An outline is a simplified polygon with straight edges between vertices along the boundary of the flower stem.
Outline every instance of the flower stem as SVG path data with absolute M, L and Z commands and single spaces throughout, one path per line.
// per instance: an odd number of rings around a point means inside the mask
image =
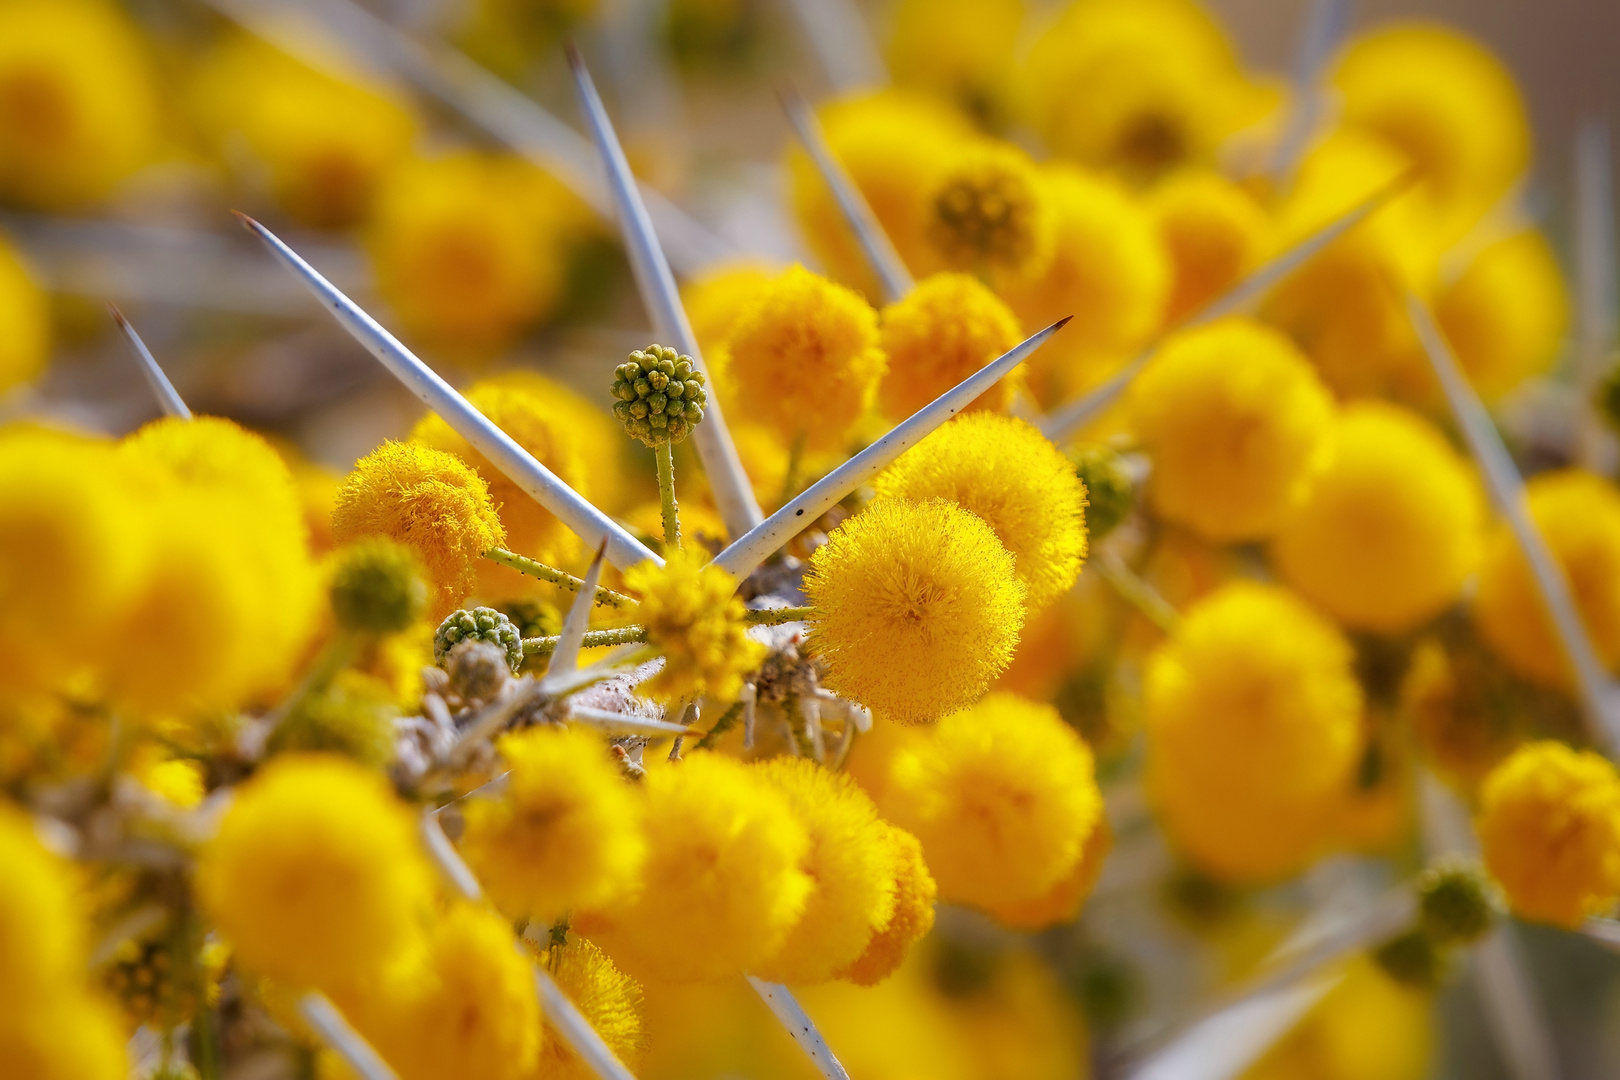
M 786 469 L 784 475 L 780 502 L 785 505 L 794 495 L 798 494 L 806 439 L 806 433 L 801 431 L 792 440 Z
M 1104 579 L 1127 601 L 1159 629 L 1166 633 L 1173 633 L 1179 620 L 1179 613 L 1160 593 L 1128 567 L 1118 556 L 1110 552 L 1092 560 L 1092 565 Z
M 583 588 L 584 582 L 579 578 L 553 567 L 502 548 L 495 548 L 485 553 L 483 557 L 529 576 L 550 582 L 566 590 L 577 593 Z M 595 604 L 623 609 L 637 606 L 633 598 L 604 587 L 597 587 L 595 594 Z
M 639 643 L 647 641 L 647 630 L 642 626 L 628 626 L 628 627 L 590 631 L 585 632 L 581 645 L 587 647 L 613 646 L 630 643 Z M 526 656 L 550 655 L 556 648 L 561 636 L 526 638 L 523 643 Z
M 717 738 L 731 730 L 741 718 L 743 709 L 743 702 L 739 701 L 732 704 L 721 716 L 710 730 L 694 746 L 694 750 L 705 750 L 711 748 Z
M 815 611 L 814 607 L 786 607 L 782 608 L 750 609 L 745 614 L 745 621 L 752 625 L 766 625 L 773 626 L 793 622 L 808 621 L 813 618 Z
M 675 493 L 673 451 L 671 439 L 661 440 L 655 451 L 664 537 L 664 554 L 666 558 L 679 550 L 681 545 L 678 515 L 678 507 Z

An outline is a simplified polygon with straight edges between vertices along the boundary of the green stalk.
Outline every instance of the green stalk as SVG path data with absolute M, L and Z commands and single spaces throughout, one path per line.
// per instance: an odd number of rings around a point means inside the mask
M 785 505 L 794 495 L 798 494 L 806 439 L 806 433 L 801 431 L 792 440 L 789 457 L 783 481 L 780 502 Z
M 647 641 L 647 632 L 644 627 L 631 626 L 620 628 L 588 631 L 583 635 L 582 648 L 612 646 L 630 643 L 639 643 Z M 556 648 L 560 640 L 560 636 L 524 638 L 525 656 L 549 656 Z
M 561 570 L 502 548 L 496 548 L 485 553 L 483 557 L 529 576 L 550 582 L 566 590 L 577 593 L 584 587 L 584 581 Z M 636 602 L 633 598 L 604 587 L 597 587 L 594 599 L 597 605 L 624 609 L 636 606 Z
M 681 546 L 677 503 L 674 484 L 674 470 L 672 442 L 667 438 L 659 442 L 655 451 L 664 537 L 664 554 L 666 558 L 672 556 Z
M 812 607 L 784 607 L 786 608 L 751 609 L 746 612 L 745 621 L 752 625 L 765 625 L 774 626 L 792 622 L 807 621 L 813 618 L 816 610 Z

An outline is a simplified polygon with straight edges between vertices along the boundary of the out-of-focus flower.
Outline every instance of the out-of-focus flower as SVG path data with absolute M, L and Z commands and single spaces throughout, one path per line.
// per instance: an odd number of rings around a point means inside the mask
M 610 958 L 590 941 L 572 935 L 563 946 L 552 945 L 541 952 L 540 961 L 587 1022 L 620 1061 L 638 1074 L 646 1039 L 641 986 L 614 966 Z M 598 1074 L 577 1057 L 547 1019 L 534 1080 L 596 1080 Z
M 1569 303 L 1562 275 L 1548 243 L 1539 232 L 1527 231 L 1497 242 L 1479 253 L 1456 280 L 1443 288 L 1436 297 L 1435 313 L 1467 377 L 1486 400 L 1499 397 L 1527 378 L 1544 372 L 1557 356 L 1569 321 Z
M 950 100 L 986 126 L 999 126 L 1009 120 L 1013 106 L 1015 53 L 1026 14 L 1026 3 L 1022 0 L 903 0 L 892 13 L 891 33 L 885 49 L 889 70 L 897 84 Z
M 1290 1080 L 1307 1076 L 1315 1080 L 1420 1080 L 1430 1074 L 1434 1048 L 1431 996 L 1396 982 L 1366 957 L 1351 960 L 1342 980 L 1255 1064 L 1241 1074 L 1241 1080 Z
M 1189 315 L 1226 292 L 1258 267 L 1271 248 L 1271 226 L 1267 213 L 1249 191 L 1212 169 L 1193 168 L 1174 172 L 1150 191 L 1147 205 L 1157 224 L 1174 266 L 1174 287 L 1165 311 L 1166 322 L 1173 322 Z
M 42 372 L 50 359 L 51 329 L 48 301 L 32 273 L 12 246 L 0 234 L 0 394 L 31 380 Z
M 910 416 L 992 360 L 1014 347 L 1021 339 L 1019 322 L 1008 306 L 977 279 L 962 273 L 943 273 L 923 279 L 907 296 L 881 309 L 881 344 L 888 360 L 888 369 L 879 388 L 878 402 L 885 415 L 897 422 Z M 966 408 L 1006 412 L 1023 382 L 1022 365 Z
M 962 141 L 944 164 L 930 197 L 928 232 L 931 258 L 925 267 L 974 272 L 995 282 L 1025 281 L 1038 277 L 1052 260 L 1055 240 L 1054 214 L 1036 165 L 1024 151 L 1014 145 L 982 138 Z
M 933 926 L 937 885 L 926 864 L 920 841 L 909 832 L 884 822 L 879 823 L 890 849 L 894 870 L 894 906 L 892 914 L 877 930 L 860 956 L 836 975 L 862 986 L 874 986 L 894 973 L 906 959 L 914 945 L 925 937 Z

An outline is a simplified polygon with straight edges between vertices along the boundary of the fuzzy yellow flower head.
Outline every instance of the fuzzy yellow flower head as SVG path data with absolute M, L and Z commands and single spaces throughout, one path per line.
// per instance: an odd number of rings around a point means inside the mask
M 831 771 L 806 758 L 778 757 L 756 767 L 764 779 L 785 797 L 796 817 L 804 824 L 810 840 L 801 868 L 812 883 L 802 916 L 775 953 L 751 972 L 772 981 L 794 984 L 824 982 L 860 957 L 876 933 L 894 917 L 896 880 L 895 849 L 870 797 L 847 775 Z
M 723 263 L 683 282 L 681 288 L 681 298 L 695 337 L 711 371 L 723 366 L 722 357 L 736 321 L 747 308 L 758 291 L 774 277 L 777 271 L 765 263 L 751 260 L 738 260 Z
M 838 977 L 862 986 L 874 986 L 898 970 L 910 954 L 912 947 L 927 936 L 934 924 L 938 887 L 926 864 L 920 840 L 904 829 L 883 822 L 882 827 L 892 851 L 895 872 L 893 913 L 874 935 L 863 952 L 854 962 L 838 973 Z
M 1104 816 L 1090 832 L 1073 869 L 1043 894 L 1032 899 L 994 905 L 987 910 L 1001 925 L 1014 929 L 1034 932 L 1075 921 L 1098 880 L 1107 857 L 1112 849 L 1113 835 L 1107 820 Z
M 1524 917 L 1575 929 L 1586 916 L 1606 912 L 1620 895 L 1620 779 L 1611 763 L 1591 751 L 1577 751 L 1553 741 L 1527 743 L 1495 768 L 1482 784 L 1477 824 L 1487 869 L 1505 891 L 1514 911 Z
M 1231 289 L 1258 267 L 1270 248 L 1270 225 L 1264 209 L 1247 190 L 1218 172 L 1207 169 L 1190 169 L 1174 173 L 1152 189 L 1147 202 L 1174 265 L 1174 287 L 1164 315 L 1168 323 L 1184 318 Z
M 1285 336 L 1249 319 L 1232 318 L 1173 337 L 1133 383 L 1130 400 L 1132 419 L 1138 435 L 1154 466 L 1148 493 L 1156 511 L 1166 519 L 1188 525 L 1209 538 L 1225 541 L 1254 540 L 1274 533 L 1305 497 L 1308 481 L 1321 459 L 1334 413 L 1333 400 L 1308 361 Z
M 430 609 L 435 614 L 451 611 L 475 584 L 475 563 L 486 551 L 505 545 L 506 535 L 485 479 L 455 455 L 420 444 L 389 442 L 358 462 L 340 492 L 333 516 L 334 539 L 344 543 L 370 536 L 384 536 L 413 549 L 421 560 L 436 591 Z
M 999 280 L 1021 280 L 1037 276 L 1051 260 L 1055 241 L 1053 215 L 1038 169 L 1028 155 L 1014 145 L 985 140 L 964 143 L 940 178 L 932 197 L 932 219 L 929 233 L 937 264 L 945 268 L 991 276 Z
M 1088 838 L 1102 819 L 1102 799 L 1094 778 L 1091 751 L 1053 707 L 998 691 L 971 708 L 947 717 L 901 751 L 891 765 L 891 785 L 884 797 L 884 812 L 919 838 L 943 900 L 986 906 L 1037 899 L 1070 873 L 1080 859 Z
M 33 1001 L 31 1010 L 0 1026 L 0 1075 L 38 1080 L 123 1080 L 130 1075 L 131 1066 L 126 1049 L 127 1039 L 123 1018 L 102 1000 L 83 992 Z
M 1272 553 L 1284 578 L 1309 599 L 1351 628 L 1388 633 L 1404 631 L 1435 615 L 1456 600 L 1467 577 L 1476 569 L 1481 551 L 1484 505 L 1475 475 L 1439 431 L 1418 415 L 1384 403 L 1364 402 L 1347 406 L 1332 430 L 1324 463 L 1311 483 L 1300 509 L 1276 536 Z
M 228 941 L 245 968 L 297 985 L 337 984 L 375 970 L 414 946 L 432 882 L 411 816 L 379 775 L 337 757 L 288 755 L 272 761 L 239 788 L 217 834 L 202 851 L 195 883 L 200 906 Z
M 33 379 L 45 368 L 50 356 L 51 328 L 47 298 L 34 276 L 13 247 L 0 234 L 0 324 L 7 328 L 0 338 L 0 393 Z
M 1537 475 L 1526 486 L 1527 509 L 1566 579 L 1581 618 L 1603 663 L 1620 665 L 1620 494 L 1607 479 L 1581 470 L 1571 469 Z M 1572 685 L 1573 673 L 1526 560 L 1507 522 L 1494 526 L 1480 574 L 1472 615 L 1482 637 L 1514 672 L 1553 688 Z
M 565 945 L 551 945 L 540 952 L 540 962 L 591 1027 L 600 1036 L 618 1060 L 636 1072 L 646 1039 L 642 989 L 635 981 L 617 969 L 607 955 L 589 940 L 570 935 Z M 538 1080 L 598 1080 L 598 1074 L 577 1057 L 547 1019 L 536 1074 Z
M 759 665 L 767 654 L 764 646 L 748 637 L 744 604 L 735 594 L 736 582 L 716 567 L 706 566 L 704 555 L 694 550 L 672 552 L 662 569 L 649 562 L 632 567 L 625 575 L 626 586 L 641 598 L 637 616 L 648 633 L 648 640 L 665 654 L 664 669 L 641 687 L 643 692 L 670 703 L 691 701 L 703 695 L 717 701 L 731 701 L 740 692 L 743 677 Z
M 0 891 L 0 965 L 8 975 L 0 984 L 0 1004 L 8 1017 L 27 1012 L 36 995 L 64 995 L 83 986 L 88 949 L 85 915 L 70 865 L 47 850 L 35 833 L 32 821 L 14 808 L 0 806 L 0 859 L 7 868 L 7 887 Z
M 887 366 L 879 343 L 876 311 L 857 294 L 795 264 L 761 288 L 731 330 L 727 380 L 745 413 L 773 426 L 787 440 L 803 438 L 810 448 L 839 447 L 852 426 L 870 406 Z
M 1019 322 L 1006 304 L 978 280 L 966 274 L 946 273 L 924 278 L 907 296 L 885 307 L 881 313 L 881 343 L 888 360 L 888 370 L 880 386 L 878 398 L 882 411 L 894 421 L 906 418 L 1021 341 Z M 968 409 L 987 409 L 1005 412 L 1022 381 L 1021 367 L 979 398 Z
M 812 885 L 801 869 L 808 850 L 808 836 L 787 802 L 764 777 L 734 759 L 704 752 L 689 754 L 679 765 L 649 771 L 646 779 L 648 856 L 639 892 L 617 900 L 600 913 L 601 933 L 585 929 L 594 921 L 581 919 L 578 925 L 625 967 L 667 981 L 706 981 L 734 977 L 772 956 L 802 915 Z
M 1541 232 L 1529 231 L 1501 240 L 1480 252 L 1456 280 L 1445 287 L 1435 300 L 1435 314 L 1468 378 L 1486 399 L 1498 398 L 1527 378 L 1545 371 L 1558 355 L 1570 316 L 1565 284 L 1553 251 Z
M 1241 880 L 1271 879 L 1297 869 L 1323 839 L 1330 811 L 1350 777 L 1360 745 L 1362 694 L 1352 670 L 1352 649 L 1336 629 L 1284 589 L 1249 583 L 1225 585 L 1188 609 L 1173 635 L 1150 658 L 1144 681 L 1144 708 L 1149 750 L 1149 783 L 1163 821 L 1177 846 L 1209 872 Z
M 1017 578 L 1015 561 L 983 519 L 942 499 L 919 503 L 889 497 L 844 522 L 813 555 L 803 590 L 816 609 L 811 648 L 828 664 L 824 685 L 886 717 L 905 723 L 926 722 L 971 704 L 1009 663 L 1024 621 L 1025 588 Z
M 600 906 L 635 886 L 646 851 L 639 793 L 623 779 L 598 735 L 585 730 L 537 727 L 503 737 L 496 747 L 510 770 L 503 793 L 466 802 L 466 828 L 460 842 L 462 852 L 499 907 L 507 914 L 550 925 L 572 908 Z
M 984 520 L 1014 557 L 1017 574 L 1025 586 L 1028 609 L 1038 611 L 1074 585 L 1088 551 L 1085 514 L 1088 496 L 1071 463 L 1052 443 L 1026 421 L 989 414 L 972 414 L 946 424 L 905 453 L 875 481 L 878 498 L 899 498 L 919 503 L 938 498 L 953 502 Z

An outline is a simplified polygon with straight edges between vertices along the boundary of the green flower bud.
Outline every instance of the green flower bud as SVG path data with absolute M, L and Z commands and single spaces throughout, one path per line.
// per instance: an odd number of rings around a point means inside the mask
M 1451 963 L 1449 951 L 1441 947 L 1420 928 L 1406 931 L 1388 940 L 1373 951 L 1373 959 L 1395 981 L 1417 989 L 1432 990 L 1440 986 L 1449 974 Z
M 1121 455 L 1102 444 L 1088 444 L 1079 448 L 1074 457 L 1077 474 L 1085 485 L 1087 492 L 1086 522 L 1090 538 L 1094 541 L 1112 530 L 1128 515 L 1135 502 L 1134 483 Z
M 359 541 L 343 549 L 335 556 L 330 588 L 330 602 L 338 623 L 348 630 L 380 635 L 403 631 L 420 618 L 426 608 L 428 593 L 421 566 L 413 551 L 391 540 L 379 537 Z
M 493 608 L 481 607 L 469 610 L 464 609 L 453 612 L 439 626 L 434 639 L 434 661 L 442 666 L 451 649 L 463 641 L 478 640 L 500 647 L 503 651 L 509 668 L 515 673 L 523 662 L 523 639 L 517 628 L 505 614 Z
M 702 419 L 707 400 L 704 377 L 695 368 L 695 361 L 665 346 L 655 344 L 629 354 L 629 360 L 616 368 L 612 392 L 615 398 L 614 415 L 629 434 L 652 448 L 665 441 L 680 443 Z
M 1449 945 L 1467 945 L 1484 936 L 1491 928 L 1502 907 L 1501 898 L 1481 867 L 1472 861 L 1448 860 L 1427 868 L 1418 881 L 1419 912 L 1420 926 L 1437 942 Z
M 304 696 L 277 725 L 268 737 L 265 748 L 269 755 L 292 752 L 317 752 L 342 754 L 368 766 L 382 768 L 392 761 L 394 754 L 393 724 L 397 711 L 393 704 L 358 681 L 352 684 L 340 678 L 325 690 Z

